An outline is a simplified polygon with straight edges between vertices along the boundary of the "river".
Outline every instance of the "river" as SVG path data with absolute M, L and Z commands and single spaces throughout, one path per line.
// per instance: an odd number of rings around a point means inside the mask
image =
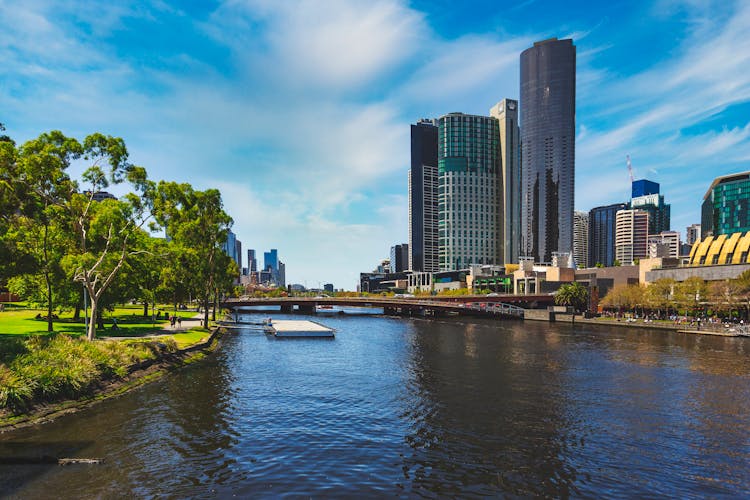
M 271 497 L 485 496 L 682 497 L 750 496 L 750 339 L 700 336 L 612 327 L 456 318 L 430 320 L 351 316 L 317 317 L 318 321 L 336 329 L 335 340 L 278 340 L 250 328 L 225 335 L 221 349 L 210 358 L 124 396 L 44 425 L 0 435 L 0 458 L 40 456 L 105 458 L 101 465 L 0 465 L 0 490 L 3 496 L 28 498 L 91 497 Z M 252 313 L 242 319 L 259 322 L 261 315 Z

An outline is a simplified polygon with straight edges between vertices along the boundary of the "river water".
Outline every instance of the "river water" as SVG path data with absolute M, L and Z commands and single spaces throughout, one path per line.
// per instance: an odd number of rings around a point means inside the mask
M 154 496 L 181 497 L 280 497 L 474 496 L 679 497 L 750 496 L 750 339 L 695 336 L 657 331 L 454 318 L 435 320 L 350 316 L 320 317 L 316 320 L 336 329 L 335 340 L 278 340 L 251 329 L 225 335 L 222 348 L 210 358 L 127 395 L 45 425 L 0 436 L 0 459 L 41 456 L 105 458 L 101 465 L 0 465 L 0 491 L 3 496 L 28 498 Z M 262 316 L 254 313 L 243 319 L 258 322 Z

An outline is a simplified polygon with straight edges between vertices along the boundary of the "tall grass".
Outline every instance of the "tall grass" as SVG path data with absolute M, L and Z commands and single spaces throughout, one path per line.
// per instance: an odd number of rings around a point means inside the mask
M 165 351 L 174 351 L 176 347 L 173 341 L 169 343 L 100 341 L 92 342 L 64 335 L 56 335 L 48 337 L 32 336 L 22 341 L 7 341 L 0 343 L 0 409 L 6 408 L 12 411 L 19 411 L 36 401 L 50 402 L 64 398 L 74 398 L 86 393 L 99 381 L 122 377 L 127 374 L 128 367 L 136 363 L 155 358 Z

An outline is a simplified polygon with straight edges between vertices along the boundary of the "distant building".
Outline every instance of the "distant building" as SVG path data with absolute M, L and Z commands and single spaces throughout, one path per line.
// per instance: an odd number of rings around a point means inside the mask
M 118 198 L 106 191 L 95 191 L 92 197 L 92 200 L 95 201 L 100 202 L 104 200 L 109 199 L 117 200 Z M 85 193 L 86 195 L 90 195 L 91 191 L 86 191 Z
M 279 260 L 278 265 L 278 269 L 276 279 L 276 285 L 280 287 L 285 287 L 286 285 L 285 272 L 285 264 Z
M 679 232 L 673 231 L 665 231 L 657 235 L 649 235 L 648 240 L 648 258 L 677 258 L 680 256 L 681 244 Z
M 272 249 L 268 252 L 264 252 L 264 270 L 278 270 L 278 253 L 277 249 Z
M 237 253 L 237 242 L 235 233 L 229 230 L 227 236 L 227 238 L 223 246 L 224 252 L 237 263 L 238 267 L 240 266 L 240 262 Z
M 257 272 L 257 261 L 255 255 L 255 250 L 253 249 L 248 249 L 247 251 L 248 267 L 249 273 L 253 273 Z
M 236 261 L 239 268 L 241 272 L 243 268 L 242 247 L 242 244 L 240 240 L 236 240 L 236 246 L 235 253 L 237 257 Z
M 618 203 L 610 205 L 593 208 L 589 213 L 589 237 L 588 241 L 589 249 L 588 265 L 592 267 L 599 265 L 606 267 L 610 267 L 614 264 L 615 256 L 616 216 L 617 211 L 628 209 L 628 203 Z
M 490 115 L 498 120 L 500 145 L 501 184 L 500 195 L 501 193 L 500 241 L 504 263 L 518 263 L 521 244 L 521 186 L 520 143 L 520 132 L 518 118 L 518 101 L 510 99 L 504 99 L 490 109 Z
M 437 120 L 424 119 L 411 126 L 411 167 L 408 175 L 409 221 L 409 250 L 407 267 L 411 270 L 433 272 L 438 270 L 438 132 Z
M 671 206 L 665 203 L 664 196 L 659 193 L 659 184 L 654 182 L 643 179 L 638 181 L 632 181 L 632 193 L 645 193 L 631 198 L 631 208 L 643 210 L 649 214 L 649 235 L 657 235 L 670 230 Z
M 406 271 L 408 267 L 409 245 L 405 243 L 393 246 L 392 245 L 390 252 L 390 272 L 401 272 Z
M 522 195 L 522 255 L 534 257 L 535 262 L 551 262 L 552 251 L 571 252 L 573 248 L 573 231 L 575 156 L 576 49 L 571 39 L 560 40 L 553 38 L 538 42 L 521 53 L 520 60 L 520 99 Z
M 577 268 L 584 268 L 588 267 L 589 247 L 588 241 L 589 237 L 589 213 L 577 211 L 574 214 L 574 230 L 573 251 L 573 255 L 575 262 Z
M 750 230 L 750 171 L 722 176 L 715 179 L 704 196 L 704 200 L 702 205 L 701 232 L 701 237 L 727 235 L 739 232 L 745 232 Z
M 464 269 L 473 264 L 501 264 L 503 259 L 501 225 L 501 182 L 499 136 L 499 127 L 497 119 L 485 116 L 469 115 L 461 113 L 450 113 L 439 118 L 438 151 L 438 198 L 439 258 L 441 271 Z
M 648 257 L 648 213 L 644 211 L 636 209 L 618 210 L 616 218 L 615 255 L 620 264 L 624 266 L 633 265 L 635 261 Z
M 701 241 L 701 224 L 693 224 L 686 227 L 686 242 L 689 246 Z
M 330 283 L 328 283 L 323 285 L 323 288 L 325 292 L 332 293 L 334 292 L 334 285 Z

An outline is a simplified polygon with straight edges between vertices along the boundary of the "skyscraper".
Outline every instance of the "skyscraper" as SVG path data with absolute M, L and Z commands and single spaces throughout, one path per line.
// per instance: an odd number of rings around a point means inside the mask
M 437 120 L 422 119 L 415 125 L 411 125 L 411 167 L 409 173 L 409 220 L 408 269 L 415 271 L 432 272 L 438 271 L 438 199 L 437 195 L 438 185 L 438 133 Z
M 686 228 L 686 242 L 688 245 L 692 245 L 696 243 L 701 241 L 701 224 L 692 224 Z
M 588 241 L 589 237 L 589 213 L 586 212 L 574 211 L 574 230 L 573 253 L 573 257 L 577 268 L 584 268 L 588 267 L 589 247 Z
M 649 235 L 657 235 L 665 231 L 669 231 L 671 223 L 671 206 L 665 203 L 664 196 L 660 194 L 660 187 L 658 183 L 643 179 L 632 182 L 632 189 L 633 197 L 631 200 L 631 207 L 646 211 L 649 215 Z
M 613 265 L 615 258 L 616 214 L 616 212 L 629 208 L 627 203 L 619 203 L 611 205 L 598 207 L 592 209 L 589 213 L 589 255 L 588 262 L 589 266 L 601 265 L 605 267 L 609 267 Z
M 498 120 L 499 126 L 502 189 L 501 190 L 501 243 L 503 259 L 503 263 L 519 263 L 521 228 L 521 183 L 520 152 L 520 133 L 518 123 L 518 102 L 510 99 L 504 99 L 490 109 L 490 115 Z
M 440 271 L 459 270 L 473 264 L 501 264 L 503 259 L 501 243 L 502 235 L 500 230 L 502 178 L 500 168 L 499 128 L 497 119 L 485 116 L 468 115 L 461 113 L 451 113 L 439 118 L 438 151 L 438 208 Z
M 407 270 L 408 264 L 409 245 L 405 243 L 391 246 L 390 255 L 390 271 L 393 273 L 402 272 Z
M 248 269 L 249 273 L 252 273 L 257 272 L 257 261 L 255 257 L 255 250 L 253 249 L 248 249 L 247 252 L 248 265 Z
M 716 177 L 705 194 L 702 206 L 701 229 L 701 236 L 704 237 L 750 231 L 750 171 Z
M 537 42 L 530 48 L 522 52 L 520 59 L 520 102 L 522 185 L 522 229 L 521 242 L 522 252 L 538 261 L 550 262 L 553 251 L 571 252 L 573 244 L 574 180 L 575 170 L 575 101 L 576 79 L 576 49 L 571 39 L 553 39 Z

